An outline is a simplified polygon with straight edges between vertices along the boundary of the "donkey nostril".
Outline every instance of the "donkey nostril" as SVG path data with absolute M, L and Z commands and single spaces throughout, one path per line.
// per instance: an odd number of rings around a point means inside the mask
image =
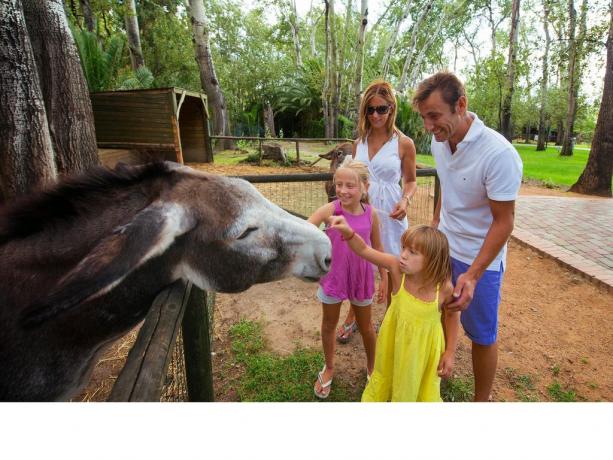
M 327 270 L 329 270 L 331 263 L 331 259 L 330 257 L 326 257 L 324 260 L 324 268 Z

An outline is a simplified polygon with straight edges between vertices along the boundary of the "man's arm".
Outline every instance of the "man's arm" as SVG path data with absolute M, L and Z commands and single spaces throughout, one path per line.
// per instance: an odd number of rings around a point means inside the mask
M 493 219 L 483 244 L 477 256 L 472 264 L 467 271 L 458 277 L 453 294 L 454 301 L 446 305 L 446 309 L 450 311 L 461 311 L 466 309 L 473 297 L 475 287 L 478 281 L 491 262 L 493 261 L 509 238 L 512 232 L 514 225 L 514 211 L 515 201 L 499 201 L 489 200 L 490 209 L 492 213 Z

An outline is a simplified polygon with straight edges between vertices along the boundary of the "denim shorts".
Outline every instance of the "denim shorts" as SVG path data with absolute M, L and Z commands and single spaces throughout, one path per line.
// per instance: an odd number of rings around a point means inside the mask
M 467 336 L 475 343 L 486 346 L 494 344 L 497 339 L 498 315 L 498 310 L 501 298 L 501 289 L 504 270 L 501 262 L 499 271 L 486 270 L 478 282 L 475 289 L 473 298 L 467 309 L 461 312 L 461 322 Z M 470 265 L 451 258 L 452 270 L 452 281 L 454 285 L 461 274 L 467 271 Z
M 335 297 L 329 296 L 325 294 L 319 285 L 317 292 L 317 297 L 322 303 L 327 304 L 335 304 L 340 303 L 345 299 L 339 299 Z M 355 306 L 362 307 L 370 306 L 374 300 L 372 299 L 363 300 L 349 299 L 350 303 Z

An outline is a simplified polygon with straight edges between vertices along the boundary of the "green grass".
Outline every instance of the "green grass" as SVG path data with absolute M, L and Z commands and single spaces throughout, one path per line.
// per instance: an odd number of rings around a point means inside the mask
M 260 323 L 242 320 L 230 328 L 231 345 L 236 361 L 244 370 L 236 386 L 241 401 L 273 402 L 281 402 L 288 401 L 295 402 L 316 401 L 313 391 L 313 385 L 318 372 L 323 367 L 323 357 L 321 352 L 310 349 L 298 349 L 288 356 L 280 356 L 266 350 L 262 327 Z M 359 401 L 362 387 L 351 388 L 342 378 L 337 376 L 334 381 L 328 401 Z
M 528 179 L 537 181 L 548 187 L 558 187 L 567 188 L 573 185 L 577 180 L 583 171 L 587 162 L 589 155 L 589 150 L 583 150 L 575 149 L 573 155 L 569 157 L 560 157 L 558 147 L 548 147 L 546 151 L 542 151 L 536 152 L 536 145 L 529 145 L 513 144 L 520 155 L 523 163 L 523 171 L 524 179 Z M 431 166 L 435 166 L 434 158 L 429 155 L 417 154 L 417 163 L 420 163 Z M 590 145 L 585 145 L 588 149 Z
M 474 382 L 472 377 L 453 377 L 446 380 L 442 380 L 441 385 L 441 396 L 444 402 L 469 402 L 473 400 L 474 396 Z
M 529 375 L 518 374 L 515 369 L 509 367 L 505 369 L 505 374 L 511 386 L 514 390 L 518 400 L 525 402 L 534 402 L 538 401 L 538 397 L 535 394 L 535 388 L 533 378 Z
M 563 389 L 559 382 L 555 381 L 547 387 L 547 391 L 552 399 L 557 402 L 574 402 L 577 400 L 577 396 L 574 390 L 570 389 Z
M 590 152 L 586 150 L 575 150 L 573 155 L 569 157 L 560 157 L 558 148 L 554 147 L 548 147 L 546 151 L 536 151 L 536 146 L 532 145 L 514 145 L 521 156 L 524 168 L 524 178 L 532 179 L 540 181 L 546 184 L 565 187 L 569 187 L 575 183 L 584 169 Z
M 560 366 L 557 364 L 555 364 L 555 365 L 551 367 L 552 374 L 555 376 L 558 376 L 560 372 Z

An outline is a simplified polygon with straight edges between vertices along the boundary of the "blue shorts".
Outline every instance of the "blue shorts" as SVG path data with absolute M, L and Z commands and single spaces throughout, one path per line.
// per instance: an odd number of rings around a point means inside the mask
M 501 262 L 499 271 L 486 270 L 478 282 L 475 289 L 473 298 L 468 308 L 461 313 L 461 322 L 467 336 L 475 343 L 486 346 L 494 344 L 497 340 L 498 310 L 501 298 L 501 289 L 504 270 Z M 461 274 L 467 271 L 470 265 L 451 258 L 452 270 L 452 281 L 454 285 Z
M 326 295 L 323 290 L 319 285 L 317 293 L 317 297 L 322 303 L 327 304 L 334 304 L 341 303 L 344 299 L 339 299 L 335 297 Z M 355 306 L 362 307 L 371 306 L 373 299 L 360 300 L 354 299 L 349 299 L 350 303 Z

